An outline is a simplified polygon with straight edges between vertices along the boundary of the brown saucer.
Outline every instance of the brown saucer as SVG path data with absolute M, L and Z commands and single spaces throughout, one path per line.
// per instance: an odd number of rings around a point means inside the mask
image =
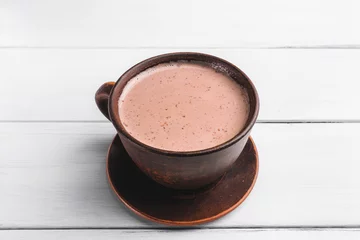
M 110 185 L 120 200 L 135 213 L 145 218 L 161 224 L 184 226 L 194 225 L 209 222 L 219 218 L 230 212 L 242 203 L 250 193 L 255 183 L 258 172 L 258 157 L 256 147 L 251 137 L 249 139 L 240 156 L 229 171 L 215 184 L 199 190 L 175 190 L 167 188 L 153 181 L 138 169 L 126 152 L 117 134 L 109 148 L 107 159 L 107 174 Z

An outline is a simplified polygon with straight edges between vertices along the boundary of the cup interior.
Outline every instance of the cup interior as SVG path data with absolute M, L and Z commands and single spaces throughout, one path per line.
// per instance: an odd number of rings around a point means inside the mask
M 210 55 L 200 53 L 188 52 L 181 52 L 177 53 L 170 53 L 157 56 L 147 59 L 133 66 L 119 78 L 112 90 L 109 101 L 109 112 L 111 120 L 118 132 L 118 133 L 123 135 L 130 140 L 147 149 L 154 152 L 170 155 L 199 155 L 216 151 L 231 145 L 238 141 L 250 131 L 256 120 L 259 109 L 259 101 L 257 92 L 252 82 L 239 68 L 223 59 Z M 140 73 L 149 68 L 164 63 L 175 62 L 178 61 L 193 61 L 205 63 L 216 70 L 224 73 L 239 83 L 247 92 L 249 99 L 249 115 L 246 124 L 242 130 L 230 140 L 214 147 L 202 150 L 182 152 L 163 150 L 146 145 L 133 137 L 127 132 L 121 122 L 118 109 L 118 101 L 127 82 Z

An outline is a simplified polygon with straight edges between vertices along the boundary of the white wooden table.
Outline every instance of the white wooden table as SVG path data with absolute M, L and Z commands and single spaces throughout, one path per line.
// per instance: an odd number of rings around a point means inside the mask
M 0 239 L 234 239 L 360 239 L 360 93 L 360 3 L 356 0 L 329 1 L 325 0 L 312 1 L 265 0 L 243 1 L 236 0 L 170 1 L 166 0 L 98 1 L 14 1 L 0 0 Z M 198 51 L 219 56 L 236 64 L 251 78 L 258 89 L 261 101 L 260 114 L 252 134 L 258 148 L 260 159 L 260 170 L 257 184 L 248 199 L 233 212 L 217 221 L 185 230 L 171 230 L 136 217 L 114 197 L 107 184 L 105 172 L 105 155 L 115 130 L 96 108 L 93 95 L 102 82 L 115 80 L 129 67 L 146 58 L 162 53 L 174 51 Z

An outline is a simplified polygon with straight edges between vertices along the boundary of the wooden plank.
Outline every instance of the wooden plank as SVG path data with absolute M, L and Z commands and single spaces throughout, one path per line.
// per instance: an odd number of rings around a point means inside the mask
M 203 239 L 207 239 L 211 240 L 216 239 L 237 239 L 250 240 L 271 239 L 286 240 L 290 239 L 295 240 L 300 240 L 304 239 L 313 240 L 333 240 L 338 239 L 357 240 L 360 236 L 360 231 L 357 229 L 346 230 L 348 229 L 342 229 L 308 230 L 304 229 L 298 230 L 286 229 L 256 230 L 228 229 L 208 229 L 204 230 L 174 230 L 170 231 L 158 230 L 47 230 L 43 231 L 39 230 L 22 230 L 0 231 L 0 239 L 11 239 L 15 240 L 20 239 L 34 239 L 38 240 L 47 239 L 61 239 L 66 240 L 89 239 L 95 240 L 126 239 L 144 239 L 151 240 L 172 239 L 176 240 L 185 239 L 192 240 Z
M 137 50 L 121 49 L 92 50 L 86 49 L 14 49 L 6 50 L 2 49 L 0 53 L 0 79 L 1 83 L 0 94 L 0 109 L 2 109 L 0 120 L 5 121 L 38 121 L 58 121 L 105 120 L 94 104 L 94 93 L 101 84 L 107 81 L 116 81 L 120 75 L 130 67 L 143 59 L 166 52 L 177 51 L 173 49 L 160 50 L 148 49 Z M 258 89 L 261 102 L 259 120 L 360 120 L 360 114 L 358 106 L 360 99 L 358 92 L 360 75 L 357 67 L 360 60 L 360 50 L 333 49 L 329 50 L 300 49 L 250 50 L 229 49 L 223 50 L 208 49 L 201 51 L 225 58 L 237 65 L 253 80 Z M 188 49 L 195 51 L 200 49 Z
M 197 1 L 185 0 L 174 3 L 166 0 L 146 1 L 142 0 L 124 1 L 111 0 L 107 1 L 75 1 L 67 0 L 54 3 L 43 0 L 29 1 L 2 1 L 0 11 L 0 46 L 43 47 L 215 47 L 307 46 L 322 45 L 360 45 L 360 35 L 357 24 L 360 20 L 357 10 L 360 5 L 357 0 L 331 1 L 322 0 L 318 1 L 306 0 L 295 3 L 284 0 L 267 1 L 263 0 L 250 1 L 242 0 L 225 0 L 220 3 L 215 0 L 203 0 Z
M 115 132 L 110 123 L 0 123 L 0 223 L 2 228 L 100 228 L 134 228 L 145 227 L 150 228 L 158 226 L 136 217 L 121 204 L 112 193 L 107 183 L 105 172 L 105 154 Z M 252 134 L 257 145 L 260 159 L 260 170 L 258 179 L 254 189 L 247 200 L 238 208 L 228 215 L 203 227 L 247 227 L 312 226 L 357 226 L 360 221 L 360 176 L 358 172 L 360 165 L 359 142 L 360 124 L 256 124 Z

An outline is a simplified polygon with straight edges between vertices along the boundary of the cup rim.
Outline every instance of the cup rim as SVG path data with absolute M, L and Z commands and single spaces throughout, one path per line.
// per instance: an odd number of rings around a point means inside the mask
M 113 87 L 109 96 L 108 107 L 109 114 L 111 122 L 112 122 L 119 134 L 123 135 L 125 137 L 130 141 L 154 153 L 170 156 L 177 157 L 188 157 L 195 156 L 204 155 L 219 151 L 223 149 L 227 148 L 239 141 L 249 133 L 255 123 L 258 116 L 259 110 L 259 99 L 257 91 L 253 83 L 247 75 L 243 71 L 233 64 L 221 58 L 208 54 L 201 53 L 195 52 L 173 52 L 169 53 L 163 54 L 148 58 L 134 65 L 121 75 Z M 114 103 L 117 109 L 118 109 L 117 103 L 115 103 L 112 100 L 113 93 L 114 91 L 125 75 L 136 68 L 137 68 L 155 60 L 167 59 L 168 57 L 179 56 L 185 55 L 190 56 L 201 58 L 210 58 L 215 59 L 219 62 L 228 66 L 234 69 L 246 79 L 250 86 L 254 94 L 255 100 L 254 112 L 249 118 L 250 120 L 243 129 L 232 138 L 227 141 L 213 147 L 199 150 L 191 151 L 175 151 L 162 149 L 151 146 L 143 143 L 132 136 L 128 133 L 122 125 L 119 117 L 119 122 L 116 121 L 116 113 L 112 110 L 114 110 Z M 166 63 L 170 61 L 167 60 L 159 63 Z M 179 61 L 178 59 L 173 61 Z M 143 71 L 143 70 L 137 73 L 137 74 Z

